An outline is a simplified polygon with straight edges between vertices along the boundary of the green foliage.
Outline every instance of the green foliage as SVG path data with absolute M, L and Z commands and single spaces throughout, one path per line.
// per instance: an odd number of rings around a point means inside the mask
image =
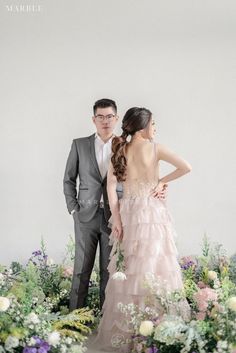
M 15 261 L 11 262 L 10 268 L 12 271 L 13 275 L 16 274 L 17 274 L 23 270 L 23 266 L 18 262 Z
M 116 249 L 114 253 L 115 256 L 116 254 L 116 271 L 119 272 L 124 272 L 125 270 L 124 253 L 123 249 L 121 247 L 121 242 L 119 241 L 117 241 L 117 244 Z
M 66 255 L 63 261 L 63 263 L 66 263 L 68 260 L 68 258 L 70 262 L 73 262 L 74 261 L 75 247 L 75 242 L 71 235 L 70 234 L 69 241 L 66 246 Z
M 185 293 L 187 298 L 191 300 L 189 301 L 193 301 L 193 296 L 196 292 L 198 289 L 198 288 L 195 282 L 191 279 L 188 279 L 188 278 L 184 280 L 184 287 Z
M 0 312 L 0 351 L 9 335 L 11 335 L 20 340 L 20 346 L 14 349 L 15 353 L 22 353 L 22 346 L 28 343 L 29 339 L 34 335 L 47 339 L 49 333 L 54 330 L 58 329 L 64 340 L 61 344 L 67 345 L 66 352 L 70 352 L 70 346 L 76 342 L 79 343 L 83 342 L 91 331 L 94 324 L 93 312 L 86 308 L 77 310 L 69 314 L 69 294 L 71 287 L 71 269 L 62 264 L 58 265 L 48 260 L 45 243 L 42 237 L 40 250 L 34 251 L 25 266 L 22 265 L 17 262 L 12 262 L 9 270 L 5 266 L 1 266 L 1 271 L 5 274 L 1 274 L 0 281 L 0 296 L 7 296 L 10 301 L 10 305 L 5 312 Z M 57 349 L 53 348 L 52 352 L 56 353 Z M 61 351 L 60 345 L 57 350 Z M 95 273 L 93 277 L 98 277 Z
M 92 284 L 89 288 L 88 294 L 86 298 L 86 302 L 85 305 L 91 309 L 92 309 L 95 316 L 98 316 L 100 312 L 99 305 L 100 307 L 100 302 L 99 289 L 98 285 L 96 283 L 92 283 Z
M 230 259 L 229 272 L 229 276 L 233 283 L 236 285 L 236 254 L 232 255 Z
M 53 328 L 58 331 L 59 331 L 62 336 L 64 335 L 75 338 L 75 339 L 79 341 L 83 341 L 87 337 L 85 336 L 91 333 L 91 328 L 87 325 L 91 325 L 94 321 L 93 312 L 87 308 L 80 308 L 82 309 L 77 309 L 73 311 L 65 317 L 61 317 L 58 321 L 53 324 Z
M 204 234 L 202 245 L 202 256 L 198 257 L 200 264 L 207 269 L 213 270 L 218 272 L 220 273 L 222 272 L 222 268 L 223 266 L 227 267 L 229 263 L 229 261 L 227 257 L 225 249 L 224 249 L 222 244 L 216 243 L 211 244 L 209 238 Z
M 19 302 L 23 306 L 25 315 L 31 311 L 32 307 L 33 298 L 38 298 L 38 303 L 42 303 L 45 299 L 45 295 L 40 285 L 40 275 L 37 267 L 33 263 L 29 262 L 23 271 L 22 269 L 19 275 L 18 280 L 19 281 L 15 281 L 8 293 L 15 295 Z

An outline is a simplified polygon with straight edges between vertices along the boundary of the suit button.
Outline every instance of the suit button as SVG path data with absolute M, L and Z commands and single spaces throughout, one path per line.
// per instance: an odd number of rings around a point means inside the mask
M 101 186 L 104 186 L 104 183 L 102 181 Z

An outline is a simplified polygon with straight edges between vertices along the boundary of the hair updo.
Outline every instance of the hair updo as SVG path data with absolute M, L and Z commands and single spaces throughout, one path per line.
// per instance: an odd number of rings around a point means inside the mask
M 116 177 L 118 182 L 125 181 L 126 171 L 126 167 L 127 163 L 124 152 L 126 143 L 128 143 L 127 138 L 129 135 L 133 136 L 136 132 L 141 130 L 147 127 L 151 119 L 152 114 L 151 111 L 145 108 L 133 107 L 126 112 L 122 121 L 122 132 L 121 136 L 114 137 L 112 141 L 112 150 L 113 154 L 111 158 L 111 161 L 113 165 L 114 170 L 114 174 Z

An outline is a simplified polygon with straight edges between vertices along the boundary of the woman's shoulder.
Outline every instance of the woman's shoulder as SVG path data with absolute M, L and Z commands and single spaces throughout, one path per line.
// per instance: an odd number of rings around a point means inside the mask
M 157 152 L 160 151 L 169 150 L 169 149 L 166 144 L 163 143 L 158 141 L 157 143 L 155 140 L 154 144 Z
M 163 156 L 174 153 L 168 146 L 167 148 L 167 145 L 163 143 L 158 141 L 157 143 L 156 141 L 154 142 L 156 155 L 158 160 L 162 159 Z

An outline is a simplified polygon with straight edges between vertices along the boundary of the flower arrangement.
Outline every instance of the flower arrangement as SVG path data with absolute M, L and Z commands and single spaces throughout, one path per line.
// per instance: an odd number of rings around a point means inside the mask
M 118 240 L 117 240 L 115 248 L 114 254 L 116 257 L 116 271 L 112 276 L 113 279 L 116 280 L 120 280 L 122 281 L 127 279 L 125 273 L 124 253 L 124 251 L 121 246 L 121 242 Z
M 94 325 L 94 318 L 93 311 L 89 308 L 78 309 L 69 313 L 68 308 L 68 304 L 72 273 L 72 267 L 65 260 L 63 264 L 55 264 L 53 260 L 48 257 L 45 245 L 42 239 L 40 250 L 34 251 L 25 266 L 13 261 L 9 268 L 0 265 L 0 352 L 39 353 L 55 352 L 70 353 L 81 353 L 86 351 L 84 344 Z
M 228 258 L 221 244 L 211 245 L 208 238 L 204 236 L 201 255 L 183 257 L 179 260 L 185 287 L 181 290 L 169 291 L 167 283 L 151 273 L 146 275 L 145 285 L 149 290 L 149 295 L 146 302 L 146 308 L 142 309 L 131 303 L 126 305 L 119 303 L 118 307 L 133 330 L 132 343 L 132 352 L 149 353 L 218 353 L 236 353 L 236 294 L 235 271 L 232 264 L 234 257 Z

